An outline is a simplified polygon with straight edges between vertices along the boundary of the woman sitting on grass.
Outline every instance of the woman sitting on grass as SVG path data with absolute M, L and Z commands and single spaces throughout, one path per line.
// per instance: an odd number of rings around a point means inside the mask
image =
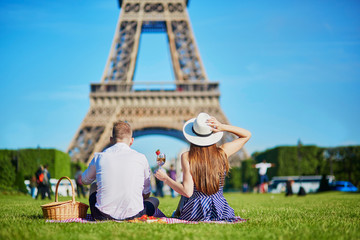
M 224 220 L 231 221 L 235 216 L 234 211 L 228 204 L 223 195 L 223 189 L 225 177 L 229 170 L 228 157 L 240 150 L 251 137 L 251 133 L 243 128 L 223 124 L 214 118 L 205 113 L 200 113 L 197 117 L 186 122 L 183 128 L 183 133 L 185 137 L 190 143 L 190 150 L 182 154 L 181 159 L 183 174 L 183 183 L 179 183 L 173 180 L 165 173 L 161 171 L 157 171 L 155 175 L 158 179 L 163 181 L 182 196 L 178 208 L 180 219 L 191 221 L 217 221 Z M 240 137 L 230 142 L 226 143 L 218 147 L 216 143 L 221 140 L 224 131 L 232 133 Z

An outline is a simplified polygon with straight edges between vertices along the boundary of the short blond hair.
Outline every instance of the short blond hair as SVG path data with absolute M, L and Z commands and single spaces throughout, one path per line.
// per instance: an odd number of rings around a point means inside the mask
M 132 130 L 130 124 L 126 123 L 128 122 L 119 121 L 114 123 L 112 133 L 112 137 L 117 140 L 129 139 L 132 138 Z

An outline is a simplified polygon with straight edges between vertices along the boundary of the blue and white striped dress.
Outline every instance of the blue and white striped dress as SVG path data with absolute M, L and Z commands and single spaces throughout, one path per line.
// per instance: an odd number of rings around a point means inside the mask
M 214 194 L 210 195 L 197 191 L 195 186 L 194 189 L 194 193 L 187 201 L 184 205 L 181 211 L 180 219 L 191 221 L 232 221 L 235 217 L 234 211 L 229 205 L 223 195 L 223 188 L 224 187 L 220 186 L 219 191 Z

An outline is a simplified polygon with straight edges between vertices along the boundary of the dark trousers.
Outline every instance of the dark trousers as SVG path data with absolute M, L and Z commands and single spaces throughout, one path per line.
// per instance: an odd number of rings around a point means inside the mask
M 44 188 L 42 198 L 43 200 L 46 196 L 44 195 L 47 194 L 49 199 L 51 200 L 50 185 L 45 185 Z
M 270 181 L 268 179 L 268 176 L 265 174 L 266 175 L 260 175 L 260 184 Z
M 124 219 L 116 219 L 107 214 L 102 212 L 95 206 L 96 202 L 96 198 L 97 192 L 95 192 L 91 194 L 89 198 L 89 203 L 92 217 L 96 220 L 129 220 L 140 217 L 143 215 L 153 216 L 155 212 L 155 208 L 152 203 L 148 202 L 149 201 L 144 201 L 144 209 L 137 214 L 131 217 Z
M 39 184 L 37 188 L 38 190 L 37 194 L 36 197 L 37 200 L 38 196 L 41 196 L 41 199 L 45 199 L 47 193 L 49 199 L 51 199 L 50 188 L 49 186 L 41 184 L 40 186 Z
M 35 199 L 39 198 L 38 197 L 43 195 L 42 193 L 43 191 L 43 189 L 42 185 L 38 185 L 37 188 L 37 194 Z
M 164 197 L 163 188 L 163 181 L 158 180 L 156 183 L 156 189 L 155 196 L 157 196 Z

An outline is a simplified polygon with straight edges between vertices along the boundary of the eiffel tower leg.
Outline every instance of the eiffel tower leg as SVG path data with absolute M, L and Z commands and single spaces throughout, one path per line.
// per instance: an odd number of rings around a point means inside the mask
M 178 80 L 202 80 L 207 81 L 207 77 L 201 60 L 198 51 L 193 34 L 191 30 L 189 21 L 186 19 L 179 21 L 174 20 L 172 21 L 167 21 L 167 29 L 169 38 L 169 42 L 175 74 Z
M 99 140 L 105 129 L 103 126 L 87 126 L 83 124 L 82 124 L 78 130 L 77 133 L 70 144 L 70 145 L 67 151 L 71 157 L 73 161 L 77 161 L 86 162 L 88 161 L 88 156 L 92 154 L 94 150 L 95 143 Z
M 124 20 L 120 17 L 119 19 L 118 28 L 116 31 L 111 49 L 107 63 L 104 72 L 102 79 L 102 82 L 119 81 L 128 83 L 132 81 L 135 68 L 138 49 L 142 22 L 138 20 Z
M 171 21 L 169 20 L 166 21 L 167 31 L 168 37 L 171 55 L 172 62 L 174 74 L 175 74 L 175 79 L 181 80 L 179 79 L 184 79 L 180 66 L 178 53 L 177 52 L 176 50 L 175 37 L 173 30 L 172 32 Z

